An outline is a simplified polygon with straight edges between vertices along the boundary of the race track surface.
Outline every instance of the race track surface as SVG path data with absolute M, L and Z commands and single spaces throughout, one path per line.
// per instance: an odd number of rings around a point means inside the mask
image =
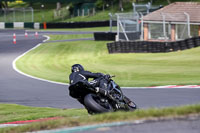
M 68 86 L 64 85 L 56 84 L 38 80 L 22 75 L 14 70 L 12 66 L 13 61 L 19 56 L 21 55 L 46 39 L 42 34 L 54 34 L 53 32 L 39 33 L 39 37 L 35 38 L 33 32 L 29 34 L 30 36 L 26 38 L 23 30 L 0 30 L 0 103 L 12 103 L 24 105 L 29 106 L 43 107 L 66 108 L 80 108 L 84 107 L 75 100 L 68 96 Z M 200 101 L 200 89 L 196 88 L 161 89 L 149 88 L 143 89 L 139 88 L 125 89 L 122 88 L 124 93 L 131 99 L 135 101 L 140 108 L 159 107 L 174 106 L 199 103 Z M 17 44 L 12 43 L 13 38 L 12 36 L 15 32 L 17 36 Z M 74 32 L 62 32 L 63 34 L 79 34 Z M 55 34 L 61 34 L 57 32 Z M 66 79 L 68 78 L 66 74 Z
M 187 117 L 189 118 L 173 119 L 165 120 L 153 121 L 149 121 L 144 123 L 136 124 L 131 124 L 131 123 L 126 125 L 109 127 L 97 128 L 92 130 L 82 131 L 78 132 L 81 133 L 199 133 L 200 129 L 200 117 Z

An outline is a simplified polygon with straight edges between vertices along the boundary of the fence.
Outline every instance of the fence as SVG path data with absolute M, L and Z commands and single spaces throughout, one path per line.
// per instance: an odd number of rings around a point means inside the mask
M 117 25 L 117 40 L 128 40 L 126 41 L 140 39 L 142 34 L 143 34 L 142 24 L 140 20 L 143 16 L 151 12 L 161 8 L 162 7 L 152 7 L 151 3 L 143 4 L 137 4 L 133 3 L 133 12 L 129 13 L 118 13 L 114 15 L 116 15 Z M 111 14 L 110 16 L 112 16 Z
M 17 8 L 1 9 L 0 12 L 0 22 L 34 22 L 34 12 L 33 8 L 29 7 L 30 8 Z
M 135 35 L 132 33 L 139 32 L 140 30 L 139 18 L 140 18 L 138 14 L 134 13 L 124 13 L 122 14 L 116 14 L 117 18 L 117 32 L 118 40 L 128 40 L 126 41 L 132 40 L 131 37 L 131 36 Z
M 150 22 L 147 21 L 149 28 L 149 39 L 154 40 L 172 40 L 171 32 L 172 28 L 172 25 L 175 25 L 176 29 L 174 30 L 176 31 L 175 36 L 174 35 L 175 40 L 180 40 L 192 37 L 198 36 L 198 25 L 195 25 L 190 22 L 190 17 L 188 13 L 184 12 L 181 13 L 175 13 L 171 14 L 167 13 L 160 13 L 157 17 L 158 20 L 153 22 L 154 21 Z

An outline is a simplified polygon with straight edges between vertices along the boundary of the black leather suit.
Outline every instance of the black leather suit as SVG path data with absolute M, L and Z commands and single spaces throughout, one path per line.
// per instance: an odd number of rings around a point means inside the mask
M 81 96 L 84 96 L 85 93 L 87 93 L 87 91 L 95 91 L 95 87 L 99 87 L 103 89 L 106 89 L 107 86 L 106 85 L 107 81 L 103 78 L 104 74 L 100 73 L 94 73 L 87 71 L 80 71 L 76 72 L 72 72 L 69 77 L 70 82 L 69 91 L 69 95 L 73 97 L 74 98 L 78 99 L 80 101 Z M 91 78 L 94 80 L 89 81 L 88 82 L 89 78 Z M 78 86 L 77 85 L 77 84 L 81 84 L 80 87 Z M 83 86 L 88 86 L 84 88 Z M 91 90 L 86 90 L 89 89 Z

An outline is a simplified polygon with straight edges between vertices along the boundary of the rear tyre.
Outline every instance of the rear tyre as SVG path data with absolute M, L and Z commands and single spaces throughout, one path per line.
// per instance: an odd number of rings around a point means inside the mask
M 109 112 L 113 111 L 113 109 L 111 105 L 107 102 L 102 102 L 100 98 L 101 97 L 96 96 L 98 95 L 93 94 L 90 94 L 86 95 L 84 99 L 84 103 L 87 109 L 95 113 L 98 113 Z

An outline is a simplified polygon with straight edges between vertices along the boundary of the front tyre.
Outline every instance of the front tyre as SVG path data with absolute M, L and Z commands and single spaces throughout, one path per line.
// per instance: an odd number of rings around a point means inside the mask
M 111 105 L 107 102 L 102 102 L 102 100 L 97 95 L 93 94 L 90 94 L 86 95 L 84 99 L 84 103 L 87 109 L 95 113 L 98 113 L 109 112 L 113 111 L 113 109 Z
M 126 107 L 128 111 L 133 111 L 137 109 L 137 105 L 132 101 L 128 104 L 126 104 Z

